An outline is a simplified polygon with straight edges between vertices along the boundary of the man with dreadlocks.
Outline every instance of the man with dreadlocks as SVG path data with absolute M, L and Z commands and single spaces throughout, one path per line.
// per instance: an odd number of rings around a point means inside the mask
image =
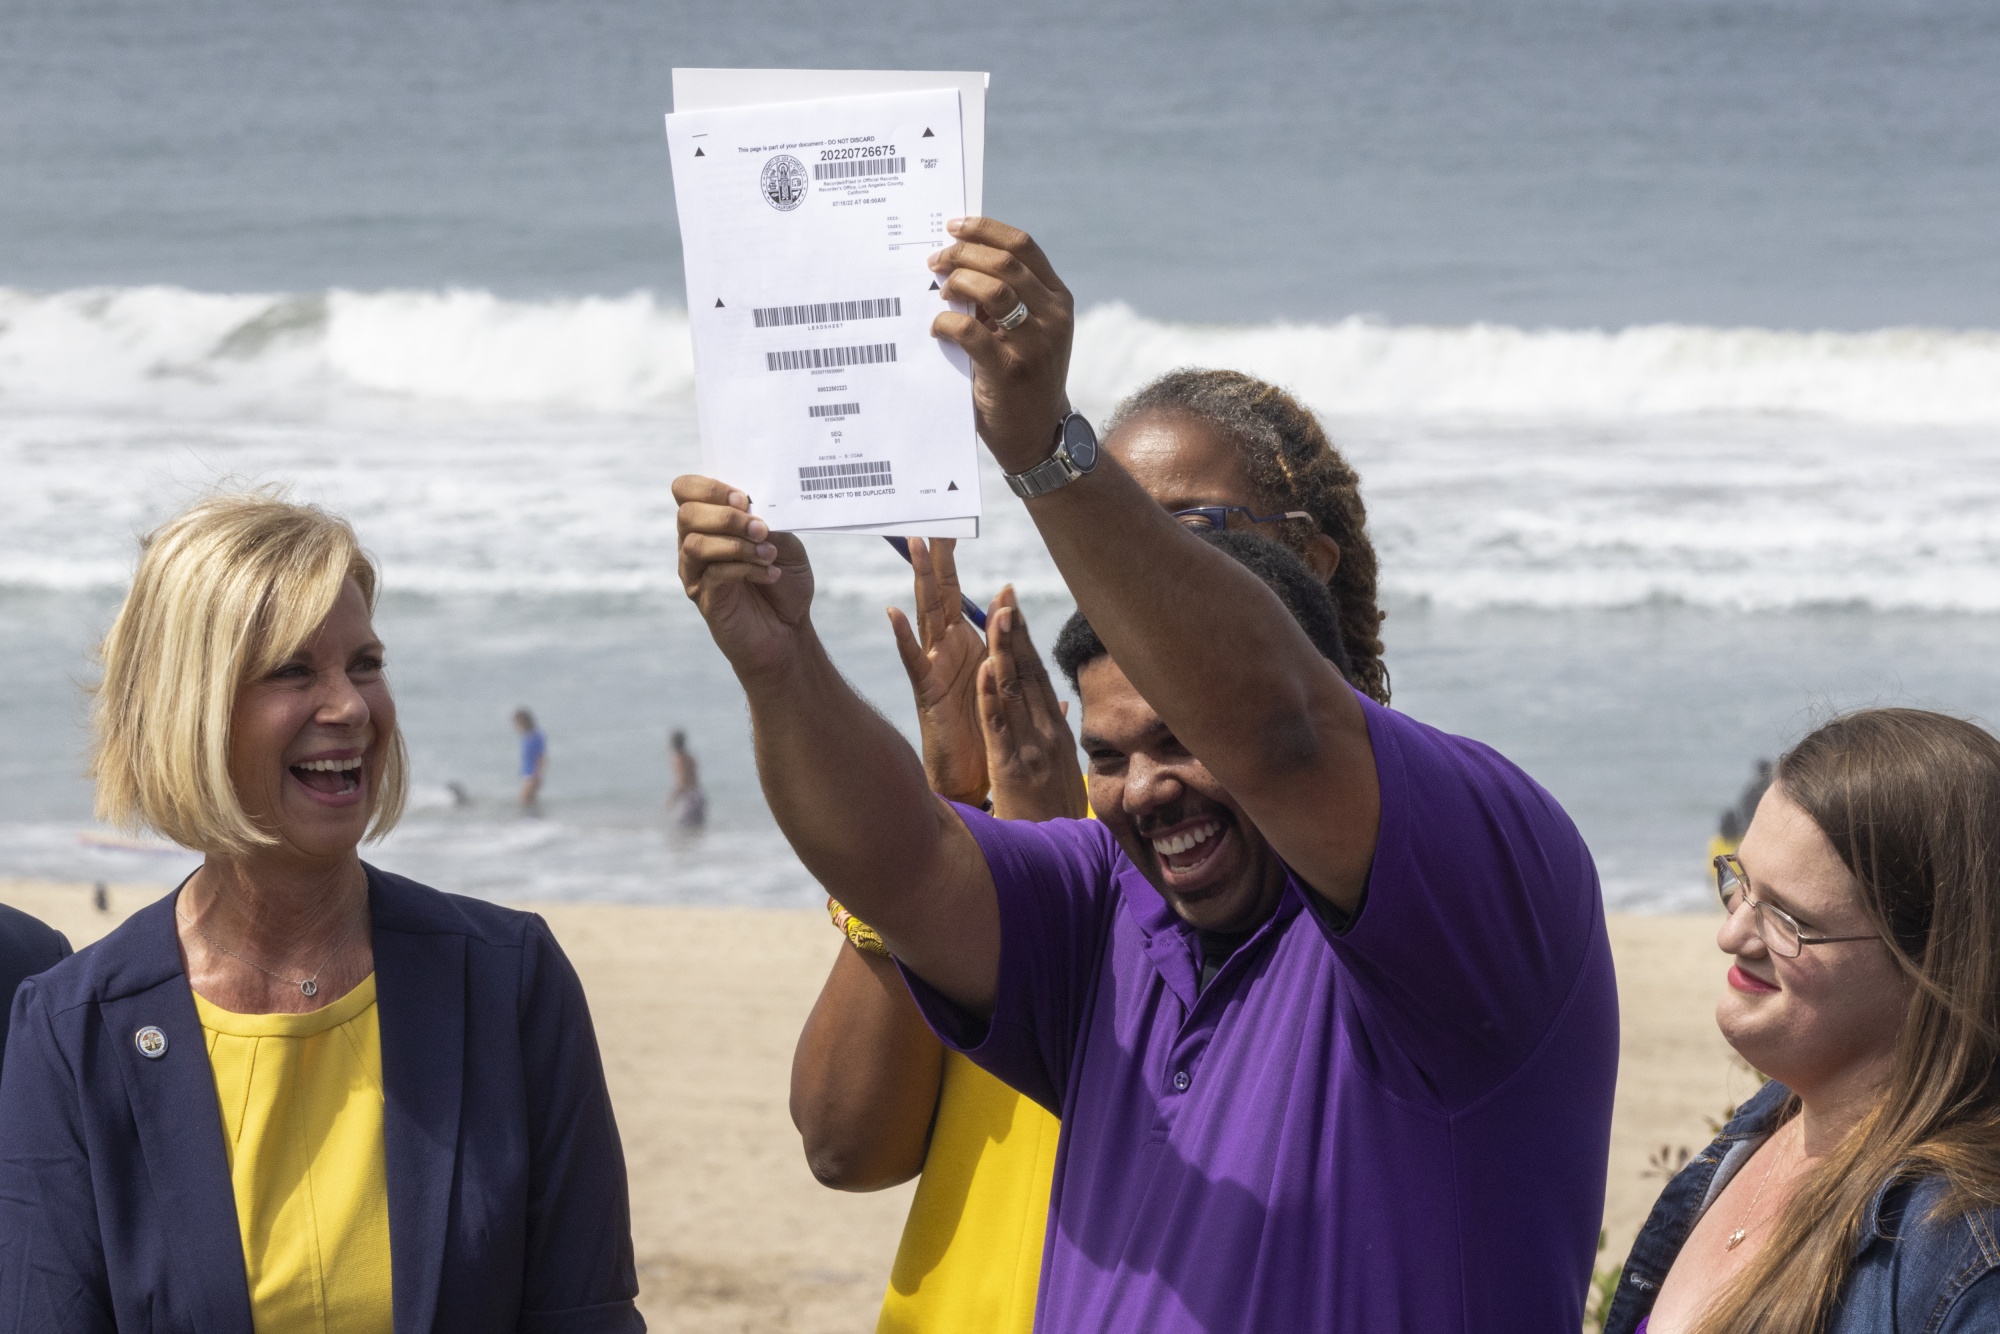
M 1072 300 L 1029 237 L 990 219 L 962 219 L 932 263 L 947 297 L 979 308 L 933 324 L 973 360 L 979 429 L 1035 521 L 1099 648 L 1074 655 L 1097 820 L 1003 821 L 932 797 L 917 755 L 839 676 L 811 627 L 811 570 L 797 538 L 769 531 L 741 493 L 711 478 L 679 478 L 682 579 L 747 691 L 767 800 L 806 867 L 881 935 L 930 1026 L 947 1044 L 1062 1117 L 1036 1327 L 1045 1330 L 1546 1330 L 1577 1326 L 1600 1216 L 1616 1050 L 1616 1004 L 1595 870 L 1579 835 L 1551 797 L 1496 753 L 1392 713 L 1353 688 L 1265 580 L 1166 514 L 1069 408 L 1065 387 Z
M 885 1293 L 877 1334 L 1026 1333 L 1032 1327 L 1060 1124 L 1054 1115 L 939 1043 L 926 1026 L 878 936 L 835 901 L 829 910 L 847 938 L 801 1034 L 794 1062 L 791 1107 L 813 1173 L 826 1185 L 857 1192 L 887 1188 L 921 1174 Z M 1311 413 L 1280 388 L 1232 370 L 1180 370 L 1154 381 L 1121 403 L 1107 426 L 1103 447 L 1160 503 L 1193 530 L 1251 531 L 1289 546 L 1328 587 L 1339 618 L 1349 680 L 1382 705 L 1389 702 L 1376 602 L 1376 561 L 1355 474 Z M 890 613 L 915 696 L 926 772 L 933 791 L 1008 818 L 1046 820 L 1087 813 L 1074 739 L 1011 593 L 1003 593 L 989 617 L 989 645 L 962 615 L 952 542 L 912 543 L 917 625 Z M 987 658 L 984 695 L 975 686 Z

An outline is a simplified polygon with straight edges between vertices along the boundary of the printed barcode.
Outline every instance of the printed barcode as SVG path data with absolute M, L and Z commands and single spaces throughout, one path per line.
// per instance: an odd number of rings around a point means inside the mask
M 814 165 L 815 179 L 821 181 L 845 179 L 864 176 L 903 174 L 906 159 L 897 157 L 818 163 Z
M 891 343 L 833 348 L 800 349 L 767 353 L 767 369 L 773 371 L 834 368 L 897 361 L 896 345 Z
M 860 409 L 859 402 L 820 404 L 809 405 L 809 415 L 814 418 L 838 418 L 857 415 Z
M 859 462 L 799 467 L 800 488 L 803 495 L 823 491 L 892 487 L 891 464 L 887 461 Z
M 901 314 L 900 297 L 882 299 L 759 308 L 753 310 L 754 325 L 758 328 L 893 317 Z

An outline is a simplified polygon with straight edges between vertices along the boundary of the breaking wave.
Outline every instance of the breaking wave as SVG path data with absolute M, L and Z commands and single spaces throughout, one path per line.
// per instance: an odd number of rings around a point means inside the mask
M 685 312 L 647 293 L 539 301 L 511 300 L 478 290 L 217 294 L 155 286 L 36 293 L 0 288 L 0 405 L 121 410 L 254 410 L 289 415 L 371 403 L 558 412 L 639 413 L 691 403 L 693 378 Z M 1498 325 L 1398 326 L 1355 317 L 1332 323 L 1203 326 L 1165 322 L 1110 304 L 1090 310 L 1080 320 L 1072 381 L 1078 400 L 1100 409 L 1161 371 L 1188 364 L 1236 367 L 1289 386 L 1322 413 L 1340 416 L 1519 419 L 1728 413 L 1789 415 L 1881 424 L 2000 424 L 2000 332 L 1910 328 L 1851 333 L 1656 325 L 1613 330 L 1525 329 Z
M 1364 321 L 1234 328 L 1164 324 L 1111 305 L 1081 318 L 1071 392 L 1093 416 L 1154 374 L 1185 364 L 1236 366 L 1292 387 L 1323 413 L 1363 476 L 1387 596 L 1452 606 L 1615 607 L 1667 602 L 1748 610 L 1840 606 L 2000 614 L 2000 334 L 1985 332 L 1792 333 L 1657 326 L 1612 332 L 1388 326 Z M 150 286 L 35 294 L 0 288 L 0 589 L 113 590 L 129 576 L 137 535 L 222 479 L 284 483 L 351 516 L 384 562 L 391 589 L 442 596 L 677 596 L 671 477 L 699 465 L 685 313 L 648 295 L 522 302 L 475 291 L 221 295 Z M 1063 589 L 1033 529 L 986 460 L 984 537 L 960 553 L 969 588 L 1061 599 Z M 882 543 L 814 539 L 825 592 L 868 601 L 907 593 L 907 572 Z

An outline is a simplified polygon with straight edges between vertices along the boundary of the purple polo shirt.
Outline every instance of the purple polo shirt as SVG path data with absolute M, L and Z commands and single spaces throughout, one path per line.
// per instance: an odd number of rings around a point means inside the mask
M 1344 931 L 1324 926 L 1293 879 L 1276 911 L 1198 995 L 1198 941 L 1095 821 L 1001 822 L 961 807 L 997 882 L 1003 935 L 996 1007 L 990 1023 L 969 1015 L 912 977 L 910 989 L 940 1037 L 1062 1118 L 1037 1317 L 1038 1331 L 1340 1331 L 1346 1334 L 1577 1330 L 1601 1221 L 1617 1045 L 1616 993 L 1594 863 L 1574 826 L 1550 795 L 1497 753 L 1363 700 L 1381 784 L 1382 826 L 1365 902 Z

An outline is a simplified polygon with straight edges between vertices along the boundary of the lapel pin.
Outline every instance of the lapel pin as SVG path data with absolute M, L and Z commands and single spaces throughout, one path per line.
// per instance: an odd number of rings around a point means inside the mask
M 164 1056 L 168 1049 L 168 1038 L 158 1026 L 147 1025 L 138 1029 L 134 1035 L 134 1043 L 141 1055 L 149 1059 L 156 1060 Z

